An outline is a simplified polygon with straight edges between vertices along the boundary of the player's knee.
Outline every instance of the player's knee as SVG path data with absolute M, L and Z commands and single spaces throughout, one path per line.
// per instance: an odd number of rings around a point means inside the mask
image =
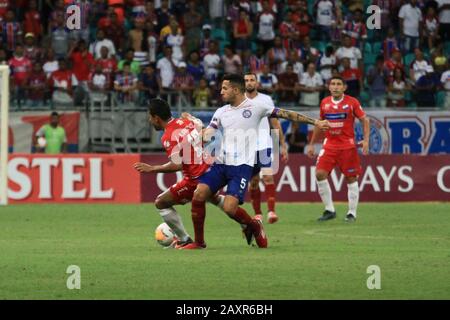
M 206 189 L 202 187 L 197 187 L 195 191 L 194 190 L 193 200 L 200 201 L 206 201 L 207 199 L 207 189 Z
M 237 207 L 235 204 L 229 203 L 224 203 L 224 207 L 223 210 L 227 215 L 232 216 L 236 213 Z
M 162 198 L 158 196 L 155 201 L 155 204 L 156 208 L 160 210 L 163 209 L 167 208 L 166 203 Z
M 263 179 L 264 184 L 273 184 L 274 182 L 273 176 L 271 175 L 265 175 L 264 174 Z
M 351 184 L 357 181 L 358 179 L 358 177 L 357 176 L 354 176 L 350 177 L 346 177 L 347 184 Z
M 316 178 L 319 182 L 320 181 L 327 179 L 328 175 L 329 174 L 325 171 L 324 171 L 318 170 L 320 171 L 316 171 Z

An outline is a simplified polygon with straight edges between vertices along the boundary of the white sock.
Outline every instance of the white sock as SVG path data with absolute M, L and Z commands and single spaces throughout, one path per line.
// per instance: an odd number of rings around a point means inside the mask
M 351 213 L 355 218 L 356 216 L 356 212 L 359 199 L 359 186 L 357 181 L 350 184 L 347 184 L 348 188 L 348 198 L 349 208 L 348 213 Z
M 332 192 L 329 184 L 327 179 L 321 181 L 317 181 L 318 189 L 318 191 L 323 203 L 325 206 L 325 210 L 332 211 L 330 212 L 335 212 L 335 210 L 332 199 Z
M 185 241 L 190 237 L 185 228 L 182 221 L 181 217 L 173 207 L 171 207 L 164 209 L 160 209 L 159 212 L 164 221 L 173 230 L 176 235 L 181 241 Z

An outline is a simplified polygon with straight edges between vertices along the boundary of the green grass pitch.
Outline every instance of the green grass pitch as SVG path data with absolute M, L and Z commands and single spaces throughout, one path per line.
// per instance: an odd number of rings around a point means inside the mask
M 205 232 L 208 249 L 199 251 L 164 250 L 153 239 L 154 228 L 162 221 L 152 204 L 138 205 L 13 205 L 0 208 L 0 299 L 450 299 L 450 203 L 407 203 L 385 204 L 361 203 L 359 209 L 358 222 L 349 225 L 343 221 L 346 204 L 337 204 L 338 219 L 319 224 L 316 219 L 322 212 L 321 204 L 278 204 L 277 209 L 280 220 L 276 225 L 265 225 L 269 240 L 269 249 L 261 249 L 247 246 L 241 235 L 239 226 L 213 207 L 208 206 Z M 65 284 L 69 275 L 65 271 L 70 264 L 81 268 L 81 290 L 68 290 Z M 368 290 L 367 284 L 369 265 L 378 265 L 381 270 L 381 290 Z M 188 229 L 192 233 L 189 204 L 178 208 Z

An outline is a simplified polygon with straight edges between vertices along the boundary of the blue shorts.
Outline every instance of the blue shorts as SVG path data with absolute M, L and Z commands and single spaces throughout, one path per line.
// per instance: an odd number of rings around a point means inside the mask
M 227 186 L 227 190 L 226 194 L 236 197 L 239 201 L 239 204 L 243 204 L 245 195 L 249 181 L 251 177 L 253 167 L 246 165 L 233 166 L 221 164 L 214 164 L 199 178 L 199 182 L 208 185 L 213 195 L 214 194 L 225 186 Z
M 272 161 L 271 154 L 272 156 L 272 151 L 271 147 L 266 149 L 260 150 L 256 152 L 255 163 L 255 164 L 253 168 L 252 177 L 256 175 L 260 172 L 262 168 L 270 168 L 272 165 Z

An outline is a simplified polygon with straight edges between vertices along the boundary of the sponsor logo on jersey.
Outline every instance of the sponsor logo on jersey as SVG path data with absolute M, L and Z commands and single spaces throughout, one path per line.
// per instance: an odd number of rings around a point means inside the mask
M 329 124 L 331 128 L 340 128 L 344 127 L 344 122 L 330 122 Z
M 164 143 L 164 147 L 167 148 L 171 147 L 170 146 L 170 143 L 167 139 Z
M 346 104 L 347 105 L 345 105 L 341 108 L 344 110 L 348 108 L 350 106 Z
M 252 116 L 252 112 L 249 110 L 247 109 L 242 112 L 242 116 L 245 118 L 250 118 Z
M 328 120 L 342 120 L 347 118 L 347 113 L 328 113 L 326 114 L 325 115 L 325 119 Z

